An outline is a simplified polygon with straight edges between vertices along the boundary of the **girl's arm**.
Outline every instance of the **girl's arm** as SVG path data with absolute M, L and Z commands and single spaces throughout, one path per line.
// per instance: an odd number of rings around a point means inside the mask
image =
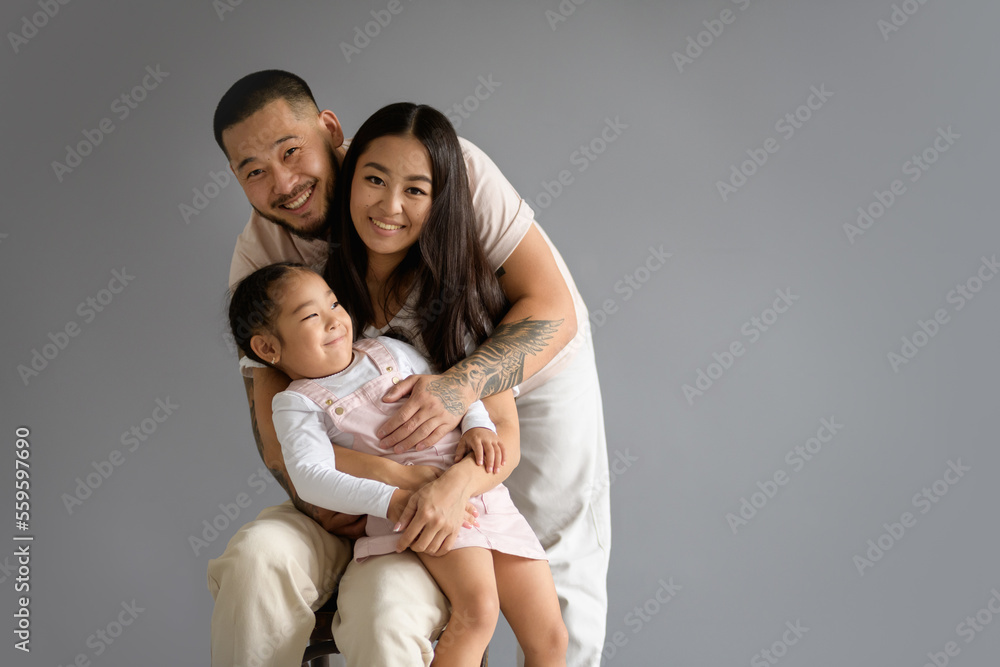
M 313 519 L 331 533 L 354 538 L 364 535 L 364 517 L 339 513 L 309 503 L 300 498 L 294 485 L 288 478 L 281 450 L 272 420 L 272 403 L 274 396 L 288 387 L 290 380 L 285 374 L 271 368 L 253 368 L 253 378 L 243 377 L 250 411 L 252 429 L 260 457 L 264 464 L 290 497 L 297 509 Z M 373 479 L 404 489 L 416 488 L 437 473 L 422 466 L 404 466 L 386 458 L 346 450 L 350 454 L 337 458 L 339 469 L 351 475 Z
M 309 503 L 332 510 L 352 514 L 369 514 L 385 518 L 393 493 L 397 488 L 378 481 L 352 476 L 337 469 L 336 455 L 329 441 L 340 433 L 333 428 L 328 429 L 327 417 L 315 403 L 306 397 L 291 391 L 285 391 L 276 395 L 272 403 L 272 418 L 288 474 L 302 499 Z

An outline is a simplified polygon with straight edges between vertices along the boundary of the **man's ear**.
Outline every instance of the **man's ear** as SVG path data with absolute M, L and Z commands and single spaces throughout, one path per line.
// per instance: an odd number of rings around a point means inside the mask
M 344 144 L 344 134 L 339 120 L 333 112 L 329 110 L 322 110 L 319 115 L 319 121 L 325 130 L 330 133 L 333 148 L 338 148 Z
M 273 359 L 280 359 L 280 344 L 275 336 L 271 334 L 258 334 L 253 336 L 250 341 L 250 347 L 258 356 L 266 362 L 271 363 Z

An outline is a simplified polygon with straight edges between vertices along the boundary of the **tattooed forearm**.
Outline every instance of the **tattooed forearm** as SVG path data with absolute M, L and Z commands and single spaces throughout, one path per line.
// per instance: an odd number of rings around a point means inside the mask
M 244 377 L 244 381 L 250 410 L 252 430 L 260 458 L 279 484 L 282 487 L 297 506 L 299 501 L 296 495 L 292 490 L 286 478 L 283 470 L 272 463 L 269 465 L 264 454 L 264 446 L 258 424 L 255 406 L 253 379 Z
M 523 377 L 525 357 L 540 353 L 548 344 L 564 320 L 533 320 L 526 318 L 520 321 L 498 325 L 492 335 L 471 355 L 454 366 L 448 373 L 429 385 L 427 389 L 440 398 L 448 411 L 457 416 L 464 414 L 466 407 L 462 399 L 464 387 L 471 386 L 478 398 L 492 395 L 508 389 L 520 383 Z

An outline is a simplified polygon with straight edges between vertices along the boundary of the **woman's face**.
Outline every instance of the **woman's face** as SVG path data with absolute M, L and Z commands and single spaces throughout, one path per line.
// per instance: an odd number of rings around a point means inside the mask
M 401 262 L 407 251 L 418 239 L 429 212 L 433 195 L 430 157 L 425 147 L 413 136 L 384 136 L 372 141 L 359 158 L 351 185 L 350 210 L 354 226 L 368 250 L 370 263 L 381 260 L 393 268 Z

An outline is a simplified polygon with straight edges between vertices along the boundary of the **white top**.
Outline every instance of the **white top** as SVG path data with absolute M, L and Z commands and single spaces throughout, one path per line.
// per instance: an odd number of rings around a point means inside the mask
M 468 140 L 459 138 L 466 164 L 480 239 L 490 266 L 495 270 L 499 269 L 519 244 L 532 225 L 536 225 L 532 209 L 521 198 L 499 169 L 485 153 Z M 327 241 L 302 239 L 260 216 L 254 211 L 242 233 L 238 236 L 232 260 L 229 281 L 231 288 L 252 272 L 264 266 L 281 261 L 299 262 L 322 270 L 328 255 Z M 550 249 L 572 295 L 578 324 L 576 338 L 568 344 L 540 371 L 519 386 L 522 394 L 540 385 L 563 369 L 582 346 L 589 324 L 586 307 L 562 258 L 543 230 L 538 228 Z M 241 367 L 244 375 L 252 376 L 252 367 L 260 367 L 260 363 L 244 358 Z
M 353 436 L 338 429 L 325 410 L 303 394 L 287 390 L 277 394 L 272 401 L 273 421 L 281 447 L 287 472 L 300 498 L 309 503 L 334 511 L 350 514 L 368 514 L 386 518 L 391 496 L 396 487 L 377 481 L 354 477 L 336 469 L 334 450 L 330 442 L 349 448 L 353 443 Z M 369 356 L 356 350 L 351 364 L 340 373 L 314 380 L 339 398 L 344 398 L 378 376 L 379 368 Z M 429 363 L 415 348 L 401 341 L 383 337 L 378 339 L 395 358 L 400 377 L 431 372 Z M 482 402 L 476 401 L 470 407 L 461 424 L 462 432 L 478 427 L 496 430 Z

